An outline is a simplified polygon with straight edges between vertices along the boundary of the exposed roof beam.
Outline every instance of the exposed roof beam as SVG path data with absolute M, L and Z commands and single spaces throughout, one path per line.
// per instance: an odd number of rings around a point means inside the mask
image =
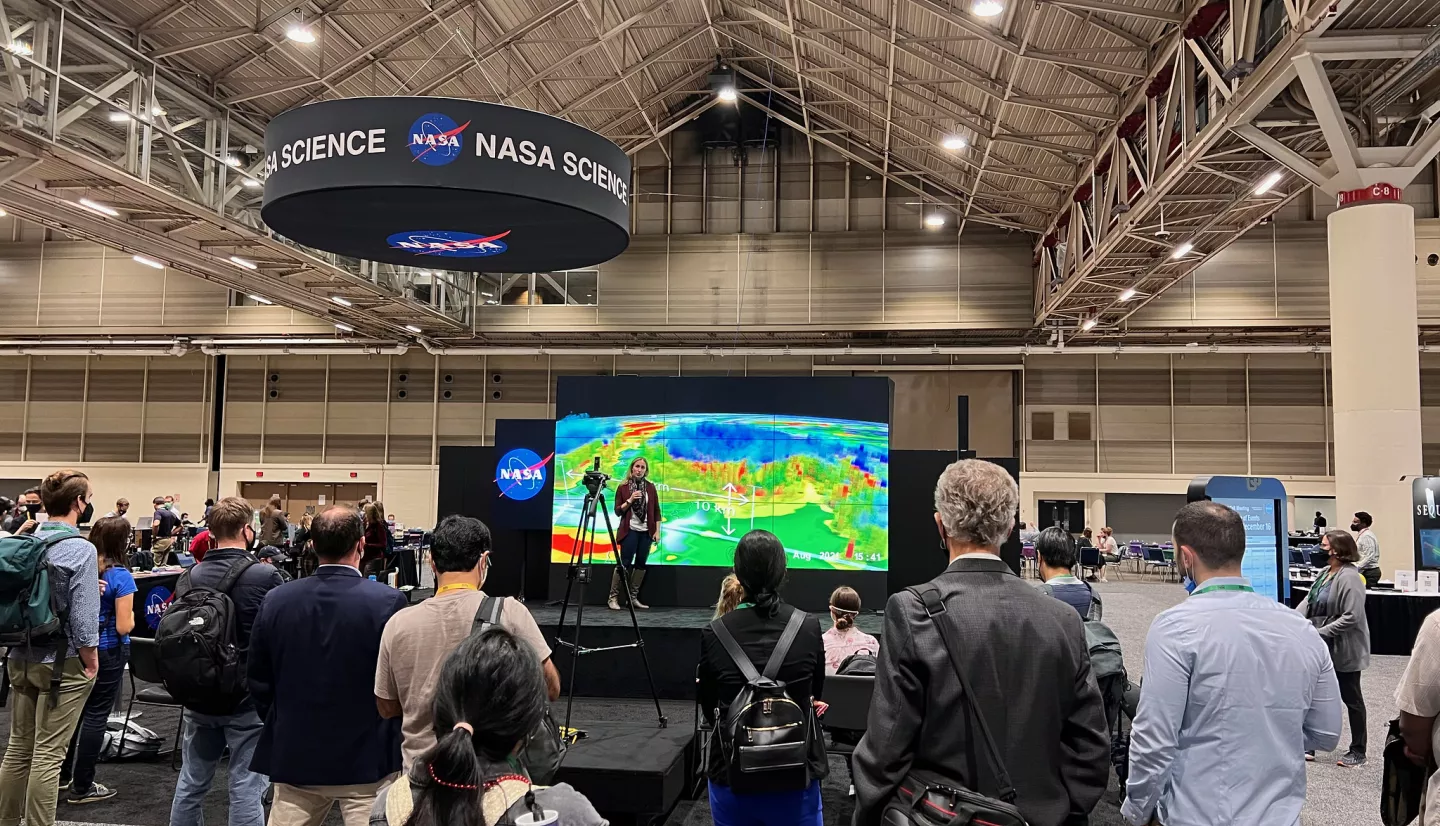
M 1059 6 L 1131 17 L 1135 17 L 1167 23 L 1178 24 L 1185 19 L 1179 13 L 1147 8 L 1142 6 L 1102 0 L 1048 0 L 1049 3 Z

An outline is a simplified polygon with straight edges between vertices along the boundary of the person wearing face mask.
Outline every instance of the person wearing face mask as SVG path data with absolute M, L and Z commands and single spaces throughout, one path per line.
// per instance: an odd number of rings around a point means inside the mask
M 67 599 L 65 643 L 21 645 L 10 648 L 6 669 L 11 691 L 9 702 L 9 733 L 4 757 L 0 764 L 0 823 L 17 824 L 23 819 L 32 826 L 50 826 L 55 822 L 61 768 L 68 745 L 99 670 L 99 622 L 101 603 L 98 585 L 97 548 L 79 533 L 77 526 L 93 516 L 92 491 L 87 475 L 75 470 L 61 470 L 47 476 L 39 490 L 47 517 L 35 530 L 38 537 L 49 540 L 48 561 L 53 573 L 52 596 L 63 586 Z
M 34 532 L 40 522 L 44 521 L 43 507 L 40 496 L 40 488 L 36 487 L 25 490 L 17 504 L 16 511 L 7 528 L 13 534 L 29 534 Z
M 1367 736 L 1366 709 L 1361 691 L 1361 672 L 1368 667 L 1370 659 L 1370 639 L 1365 607 L 1365 583 L 1353 564 L 1361 557 L 1355 541 L 1346 531 L 1336 530 L 1321 536 L 1321 548 L 1328 553 L 1329 564 L 1311 586 L 1308 596 L 1298 607 L 1302 615 L 1309 618 L 1329 647 L 1343 702 L 1347 706 L 1352 740 L 1349 748 L 1336 765 L 1347 768 L 1359 767 L 1366 762 Z M 1306 759 L 1314 759 L 1311 752 Z
M 1307 784 L 1303 750 L 1332 750 L 1338 742 L 1341 728 L 1341 696 L 1330 654 L 1318 630 L 1296 612 L 1255 592 L 1240 570 L 1245 551 L 1244 522 L 1235 511 L 1214 501 L 1197 501 L 1180 508 L 1172 530 L 1177 564 L 1193 591 L 1186 600 L 1158 615 L 1147 632 L 1143 686 L 1131 733 L 1127 795 L 1120 813 L 1129 824 L 1163 823 L 1167 826 L 1298 826 Z
M 660 517 L 658 489 L 648 479 L 648 461 L 638 456 L 630 465 L 625 480 L 617 489 L 615 513 L 621 518 L 616 533 L 616 541 L 620 543 L 621 563 L 629 571 L 630 589 L 627 597 L 635 608 L 648 608 L 638 597 L 646 575 L 646 563 L 653 543 L 658 541 Z M 612 610 L 620 610 L 619 596 L 622 589 L 622 574 L 618 565 L 613 572 L 607 605 Z
M 175 544 L 177 534 L 181 527 L 179 517 L 171 510 L 164 497 L 156 496 L 152 501 L 154 508 L 152 524 L 152 535 L 153 539 L 151 549 L 158 564 L 163 564 Z
M 184 711 L 183 763 L 169 817 L 170 826 L 198 826 L 202 821 L 204 801 L 226 746 L 229 750 L 229 821 L 232 826 L 261 826 L 265 821 L 262 797 L 269 783 L 265 776 L 248 770 L 264 725 L 251 698 L 247 696 L 230 715 L 205 714 L 188 708 Z M 249 549 L 254 544 L 253 509 L 244 498 L 231 497 L 223 499 L 212 509 L 209 527 L 215 547 L 186 573 L 189 588 L 217 588 L 234 566 L 256 561 Z M 284 583 L 279 571 L 270 565 L 254 564 L 245 569 L 228 593 L 234 605 L 238 651 L 242 673 L 247 665 L 252 629 L 267 593 Z M 185 578 L 177 586 L 177 597 L 185 593 Z
M 1373 520 L 1369 513 L 1363 511 L 1354 513 L 1350 530 L 1355 533 L 1359 554 L 1359 559 L 1355 566 L 1363 578 L 1367 587 L 1373 587 L 1378 583 L 1380 576 L 1380 550 L 1378 539 L 1372 530 Z

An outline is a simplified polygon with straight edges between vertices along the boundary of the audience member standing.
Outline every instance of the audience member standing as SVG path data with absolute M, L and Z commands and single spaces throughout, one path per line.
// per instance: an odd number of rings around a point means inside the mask
M 1380 548 L 1378 540 L 1372 529 L 1374 519 L 1366 512 L 1355 512 L 1350 530 L 1355 533 L 1360 559 L 1355 565 L 1368 587 L 1378 584 L 1380 576 Z
M 124 519 L 127 513 L 130 505 L 127 499 L 121 498 L 116 501 L 114 510 L 106 514 L 105 518 L 118 517 Z
M 157 564 L 164 564 L 168 555 L 175 543 L 180 527 L 180 519 L 167 504 L 164 497 L 157 496 L 153 500 L 154 510 L 152 522 L 152 550 Z
M 399 591 L 362 577 L 357 567 L 364 547 L 362 519 L 354 509 L 335 505 L 314 518 L 309 535 L 321 563 L 313 576 L 285 584 L 267 595 L 252 632 L 248 668 L 249 688 L 265 725 L 250 768 L 269 777 L 276 787 L 268 826 L 306 826 L 322 823 L 337 801 L 346 826 L 365 826 L 376 794 L 400 770 L 400 735 L 398 722 L 379 717 L 371 688 L 385 623 L 408 603 Z
M 1340 737 L 1341 701 L 1329 653 L 1316 630 L 1294 611 L 1256 593 L 1240 572 L 1245 550 L 1245 530 L 1239 514 L 1217 502 L 1192 502 L 1179 510 L 1173 528 L 1177 567 L 1198 586 L 1184 602 L 1159 614 L 1147 634 L 1144 682 L 1131 736 L 1128 793 L 1121 813 L 1130 824 L 1162 823 L 1166 826 L 1297 826 L 1305 794 L 1304 750 L 1332 750 Z
M 384 572 L 386 564 L 386 554 L 389 544 L 389 530 L 384 518 L 382 507 L 377 502 L 364 505 L 364 552 L 362 558 L 361 571 L 365 576 L 374 575 L 379 576 Z
M 962 668 L 975 693 L 972 699 L 990 729 L 1017 794 L 1014 802 L 1032 826 L 1053 826 L 1084 821 L 1105 790 L 1109 774 L 1109 743 L 1102 700 L 1092 672 L 1082 623 L 1073 609 L 1025 584 L 997 555 L 1013 527 L 1020 494 L 1015 482 L 1002 467 L 979 460 L 963 460 L 948 466 L 935 489 L 936 524 L 952 562 L 933 582 L 946 610 L 932 618 L 917 593 L 903 590 L 889 599 L 867 732 L 854 754 L 855 826 L 879 825 L 885 806 L 910 770 L 925 770 L 992 797 L 999 794 L 992 772 L 976 768 L 988 765 L 984 747 L 964 713 L 956 667 Z M 951 657 L 935 623 L 952 622 L 967 645 Z
M 1313 526 L 1315 533 L 1318 535 L 1324 532 L 1328 524 L 1326 519 L 1321 511 L 1316 511 Z
M 229 826 L 260 826 L 264 820 L 262 797 L 268 784 L 266 777 L 249 769 L 263 726 L 252 698 L 247 696 L 230 715 L 205 714 L 188 709 L 184 711 L 183 763 L 170 813 L 170 826 L 200 826 L 204 802 L 224 750 L 229 749 Z M 191 588 L 216 588 L 233 566 L 255 561 L 249 549 L 254 543 L 253 510 L 247 501 L 236 496 L 222 499 L 212 510 L 209 528 L 217 546 L 187 572 Z M 266 595 L 284 581 L 274 566 L 255 563 L 245 570 L 228 594 L 235 607 L 236 634 L 242 666 L 247 662 L 252 629 Z M 311 628 L 296 633 L 315 634 L 319 630 Z
M 435 596 L 397 613 L 385 626 L 374 677 L 374 693 L 382 717 L 402 717 L 402 757 L 407 770 L 436 740 L 432 725 L 436 683 L 446 657 L 471 634 L 476 616 L 486 597 L 481 589 L 487 572 L 491 533 L 481 520 L 453 514 L 440 521 L 432 534 L 431 563 L 437 580 Z M 543 668 L 548 699 L 559 697 L 560 677 L 550 658 L 551 650 L 527 608 L 515 599 L 504 600 L 499 624 L 531 647 Z
M 1074 576 L 1074 568 L 1078 560 L 1075 540 L 1071 534 L 1058 527 L 1051 527 L 1041 532 L 1035 544 L 1037 555 L 1039 575 L 1042 581 L 1039 590 L 1075 608 L 1082 620 L 1103 620 L 1103 610 L 1101 596 L 1088 584 Z
M 757 670 L 763 671 L 797 609 L 782 602 L 778 593 L 786 575 L 786 554 L 779 539 L 765 530 L 752 530 L 741 538 L 735 550 L 734 571 L 749 601 L 714 622 L 723 624 Z M 715 826 L 823 826 L 819 778 L 804 789 L 761 794 L 741 794 L 731 791 L 719 736 L 714 736 L 707 762 L 710 806 Z M 825 653 L 818 619 L 807 615 L 780 665 L 776 679 L 785 683 L 788 697 L 804 709 L 821 698 L 825 676 Z M 747 678 L 709 625 L 701 630 L 701 649 L 697 680 L 697 697 L 704 715 L 714 723 L 717 709 L 727 709 L 747 684 Z M 823 777 L 824 765 L 812 767 L 812 776 Z
M 61 774 L 61 786 L 69 786 L 66 802 L 76 804 L 93 803 L 113 797 L 117 791 L 95 781 L 96 765 L 107 729 L 107 722 L 116 697 L 120 691 L 129 653 L 129 634 L 135 625 L 134 598 L 137 588 L 133 577 L 126 567 L 131 525 L 121 517 L 106 517 L 94 523 L 87 538 L 95 546 L 100 574 L 100 601 L 98 654 L 99 664 L 98 676 L 84 706 L 80 722 L 72 738 Z
M 0 825 L 17 826 L 23 816 L 28 826 L 51 826 L 55 821 L 61 767 L 67 747 L 98 672 L 98 657 L 100 601 L 96 547 L 78 533 L 77 523 L 88 521 L 93 512 L 91 487 L 87 475 L 75 470 L 63 470 L 50 474 L 41 485 L 39 493 L 48 518 L 35 529 L 40 538 L 53 541 L 48 550 L 48 562 L 58 574 L 50 587 L 62 589 L 68 598 L 66 651 L 42 644 L 11 648 L 6 663 L 11 690 L 9 734 L 4 758 L 0 763 Z M 55 668 L 61 669 L 57 686 Z M 57 664 L 57 652 L 64 662 Z
M 1407 755 L 1417 765 L 1428 766 L 1440 750 L 1435 746 L 1440 739 L 1440 727 L 1436 724 L 1440 716 L 1440 612 L 1432 612 L 1424 620 L 1405 671 L 1395 692 L 1395 700 L 1399 713 L 1399 727 Z M 1431 772 L 1427 783 L 1419 826 L 1440 826 L 1440 772 Z
M 1328 646 L 1342 701 L 1347 708 L 1351 732 L 1351 746 L 1338 762 L 1341 767 L 1354 768 L 1364 764 L 1367 750 L 1367 727 L 1366 710 L 1361 689 L 1361 672 L 1368 667 L 1370 659 L 1370 638 L 1366 613 L 1365 583 L 1353 564 L 1360 558 L 1355 540 L 1344 530 L 1329 531 L 1321 538 L 1321 547 L 1328 553 L 1329 565 L 1315 580 L 1306 599 L 1298 606 L 1303 616 L 1308 617 Z
M 370 826 L 467 826 L 473 824 L 515 824 L 532 813 L 527 798 L 532 790 L 537 808 L 558 814 L 560 826 L 607 826 L 587 799 L 567 784 L 535 788 L 513 756 L 544 716 L 547 680 L 531 646 L 502 628 L 491 628 L 482 634 L 468 636 L 444 661 L 436 681 L 431 739 L 435 744 L 417 759 L 403 782 L 394 783 L 381 792 L 369 816 Z
M 825 651 L 826 674 L 835 674 L 843 662 L 852 655 L 864 651 L 877 656 L 880 646 L 875 637 L 856 628 L 854 623 L 862 607 L 861 597 L 855 590 L 847 586 L 839 586 L 832 594 L 829 601 L 829 609 L 833 626 L 823 634 L 822 639 Z
M 266 506 L 260 513 L 260 525 L 258 541 L 260 546 L 269 546 L 282 547 L 288 539 L 288 524 L 283 511 L 281 498 L 277 495 L 271 497 Z

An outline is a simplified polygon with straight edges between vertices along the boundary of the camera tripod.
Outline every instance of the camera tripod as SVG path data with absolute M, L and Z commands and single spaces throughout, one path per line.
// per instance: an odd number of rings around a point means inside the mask
M 604 494 L 605 477 L 596 471 L 594 478 L 587 472 L 585 482 L 587 490 L 574 543 L 572 547 L 567 575 L 567 585 L 557 627 L 557 643 L 572 653 L 564 728 L 569 731 L 577 678 L 583 655 L 630 648 L 639 652 L 656 709 L 660 729 L 667 727 L 668 721 L 660 704 L 631 595 L 630 570 L 622 565 Z M 585 604 L 585 587 L 591 580 L 591 568 L 594 563 L 597 517 L 602 513 L 615 564 L 620 572 L 627 596 L 626 605 L 635 634 L 635 642 L 596 648 L 582 647 L 580 640 Z M 576 603 L 574 635 L 571 640 L 564 639 L 565 623 L 574 587 L 578 581 L 581 592 Z

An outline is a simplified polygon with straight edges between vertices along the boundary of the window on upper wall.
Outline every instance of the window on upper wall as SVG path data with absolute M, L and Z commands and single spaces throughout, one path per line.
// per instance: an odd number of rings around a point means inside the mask
M 1067 414 L 1068 422 L 1068 440 L 1088 441 L 1092 439 L 1091 426 L 1091 414 L 1087 411 L 1072 411 Z
M 1260 11 L 1256 45 L 1255 64 L 1259 65 L 1289 29 L 1289 21 L 1285 11 L 1283 0 L 1262 0 Z
M 1055 413 L 1048 411 L 1032 411 L 1031 416 L 1031 440 L 1038 441 L 1047 441 L 1055 439 Z
M 598 272 L 592 269 L 566 272 L 517 274 L 511 275 L 483 274 L 477 279 L 478 299 L 481 305 L 532 306 L 594 306 L 598 304 Z

